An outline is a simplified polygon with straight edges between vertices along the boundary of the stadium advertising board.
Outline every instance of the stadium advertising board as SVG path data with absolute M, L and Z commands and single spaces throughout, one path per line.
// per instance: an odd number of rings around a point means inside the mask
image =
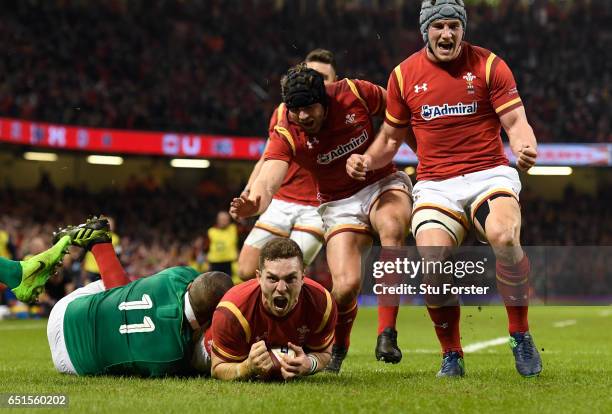
M 95 152 L 183 157 L 247 160 L 257 160 L 261 155 L 265 146 L 265 139 L 258 137 L 227 136 L 204 134 L 190 134 L 178 132 L 158 132 L 78 127 L 29 121 L 9 118 L 0 118 L 0 142 L 37 147 Z M 538 148 L 538 165 L 598 166 L 612 166 L 612 144 L 540 144 Z M 417 157 L 405 143 L 400 149 L 394 160 L 401 164 L 417 164 Z M 505 151 L 511 163 L 516 160 L 510 149 L 506 144 Z

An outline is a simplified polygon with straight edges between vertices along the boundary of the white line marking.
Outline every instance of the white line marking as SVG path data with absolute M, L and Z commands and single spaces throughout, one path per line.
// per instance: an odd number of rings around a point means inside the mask
M 21 325 L 1 326 L 0 324 L 0 331 L 5 331 L 24 330 L 30 330 L 41 329 L 47 326 L 45 325 L 47 324 L 30 324 L 26 325 Z
M 477 342 L 468 345 L 463 348 L 464 353 L 471 353 L 491 347 L 506 344 L 508 343 L 508 337 L 500 337 L 485 341 Z
M 604 317 L 612 315 L 612 309 L 610 310 L 604 310 L 599 313 L 600 316 Z
M 561 328 L 573 325 L 574 325 L 578 322 L 574 319 L 570 319 L 568 320 L 559 321 L 554 323 L 553 322 L 553 327 L 557 328 Z
M 490 340 L 478 342 L 473 343 L 463 347 L 464 353 L 471 353 L 488 348 L 501 345 L 508 343 L 508 337 L 500 337 Z M 442 352 L 440 350 L 430 349 L 408 349 L 403 351 L 408 353 L 425 354 L 439 354 Z
M 414 349 L 412 350 L 407 350 L 405 351 L 409 353 L 428 354 L 440 354 L 441 352 L 440 350 L 428 349 Z

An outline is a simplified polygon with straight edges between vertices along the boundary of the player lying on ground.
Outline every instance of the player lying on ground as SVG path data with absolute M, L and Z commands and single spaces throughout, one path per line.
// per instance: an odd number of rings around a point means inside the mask
M 3 258 L 0 258 L 0 282 L 8 286 L 15 294 L 18 300 L 28 303 L 34 301 L 42 293 L 45 283 L 52 275 L 56 267 L 60 265 L 70 243 L 70 237 L 64 237 L 57 241 L 51 248 L 24 261 L 14 261 Z
M 255 280 L 248 281 L 234 287 L 225 295 L 215 311 L 211 327 L 205 336 L 212 338 L 212 376 L 223 380 L 246 379 L 281 379 L 288 380 L 317 373 L 329 363 L 337 315 L 336 305 L 329 292 L 316 282 L 304 277 L 303 255 L 295 241 L 285 238 L 278 238 L 270 241 L 262 248 Z M 285 348 L 286 352 L 281 354 L 278 350 Z
M 111 244 L 107 220 L 93 219 L 82 225 L 59 231 L 60 240 L 85 248 L 90 248 L 95 245 L 108 248 L 112 253 L 100 260 L 94 251 L 102 279 L 74 291 L 59 301 L 52 310 L 48 322 L 47 333 L 53 361 L 57 370 L 63 373 L 83 375 L 98 375 L 102 374 L 154 376 L 199 374 L 210 375 L 210 358 L 202 340 L 203 330 L 210 325 L 214 310 L 221 298 L 232 285 L 231 278 L 222 272 L 210 272 L 199 275 L 196 271 L 188 267 L 177 267 L 166 269 L 152 276 L 142 278 L 130 283 L 123 273 L 109 274 L 108 261 L 117 261 L 110 267 L 119 265 Z M 105 289 L 105 281 L 111 278 L 118 287 Z

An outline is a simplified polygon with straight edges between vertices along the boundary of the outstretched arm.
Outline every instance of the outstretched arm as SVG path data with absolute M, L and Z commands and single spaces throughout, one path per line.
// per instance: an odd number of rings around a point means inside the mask
M 277 160 L 265 160 L 260 171 L 252 186 L 248 195 L 243 193 L 239 198 L 234 198 L 231 203 L 230 209 L 230 213 L 235 219 L 248 217 L 261 214 L 267 209 L 274 195 L 281 186 L 287 172 L 289 164 L 285 161 Z
M 241 195 L 246 193 L 248 195 L 253 184 L 258 176 L 262 166 L 265 161 L 262 154 L 262 156 L 257 162 L 254 167 L 245 187 Z

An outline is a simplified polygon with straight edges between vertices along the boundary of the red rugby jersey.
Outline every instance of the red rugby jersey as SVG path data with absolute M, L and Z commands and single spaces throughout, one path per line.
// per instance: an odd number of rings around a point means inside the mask
M 252 345 L 263 339 L 269 348 L 287 346 L 288 342 L 301 346 L 306 351 L 320 351 L 332 344 L 337 316 L 337 308 L 329 292 L 313 280 L 305 278 L 296 307 L 288 314 L 281 318 L 274 316 L 265 309 L 262 300 L 262 294 L 258 281 L 254 279 L 236 286 L 228 291 L 215 310 L 211 327 L 212 351 L 221 359 L 228 362 L 240 362 L 247 358 Z
M 463 42 L 460 56 L 450 63 L 435 63 L 428 59 L 426 49 L 416 52 L 397 66 L 390 75 L 388 86 L 387 107 L 385 122 L 395 127 L 411 126 L 416 138 L 418 160 L 417 176 L 419 180 L 439 180 L 508 164 L 500 135 L 501 125 L 499 116 L 522 105 L 512 73 L 504 61 L 488 50 Z
M 308 136 L 300 126 L 289 121 L 287 111 L 279 120 L 271 136 L 264 156 L 266 160 L 273 159 L 296 163 L 313 174 L 318 185 L 318 196 L 320 203 L 346 198 L 356 193 L 363 188 L 394 172 L 396 168 L 391 163 L 378 170 L 368 172 L 365 181 L 357 181 L 348 176 L 345 165 L 348 157 L 352 154 L 363 154 L 375 139 L 371 115 L 379 115 L 385 109 L 384 90 L 380 87 L 366 81 L 346 79 L 326 85 L 328 100 L 328 112 L 320 131 L 315 136 Z
M 317 196 L 317 187 L 315 179 L 310 172 L 301 167 L 295 162 L 290 162 L 286 176 L 280 188 L 273 198 L 293 203 L 314 206 L 318 206 L 319 202 Z M 284 104 L 280 104 L 272 114 L 269 125 L 269 133 L 272 134 L 275 128 L 278 123 L 278 119 L 282 119 L 285 115 L 286 109 Z

